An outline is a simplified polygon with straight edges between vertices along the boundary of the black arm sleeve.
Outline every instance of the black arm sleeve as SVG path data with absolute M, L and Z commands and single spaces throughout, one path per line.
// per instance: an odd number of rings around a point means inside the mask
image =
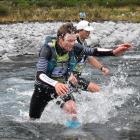
M 93 48 L 87 47 L 82 46 L 80 43 L 76 43 L 74 47 L 74 52 L 75 50 L 76 55 L 81 54 L 89 56 L 101 56 L 99 57 L 104 56 L 114 56 L 113 51 L 112 49 L 97 48 Z

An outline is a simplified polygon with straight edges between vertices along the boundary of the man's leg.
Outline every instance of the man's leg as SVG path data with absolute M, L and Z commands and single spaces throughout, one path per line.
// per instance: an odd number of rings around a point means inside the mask
M 100 90 L 100 86 L 95 83 L 87 81 L 86 79 L 79 77 L 78 79 L 78 83 L 81 87 L 83 90 L 87 90 L 91 92 L 99 92 Z
M 62 108 L 66 113 L 71 114 L 76 114 L 77 113 L 76 110 L 76 105 L 74 97 L 72 94 L 67 94 L 65 95 L 59 98 L 61 99 L 55 103 L 61 107 L 59 108 Z
M 53 99 L 51 96 L 51 92 L 53 95 L 53 89 L 52 91 L 49 89 L 45 87 L 41 87 L 37 85 L 35 85 L 34 93 L 33 93 L 30 104 L 29 117 L 32 119 L 39 119 L 41 117 L 42 113 L 43 112 L 45 107 L 48 103 L 49 101 Z
M 75 101 L 71 100 L 70 100 L 66 102 L 65 103 L 63 107 L 64 111 L 69 114 L 74 115 L 78 114 L 77 113 L 76 109 L 76 105 Z

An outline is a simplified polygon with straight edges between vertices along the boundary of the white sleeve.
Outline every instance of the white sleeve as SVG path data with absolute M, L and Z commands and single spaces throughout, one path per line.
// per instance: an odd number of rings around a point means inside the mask
M 39 75 L 40 80 L 41 80 L 46 83 L 54 87 L 55 87 L 56 83 L 57 83 L 59 82 L 50 78 L 46 75 L 43 73 Z
M 97 48 L 97 51 L 102 52 L 112 51 L 112 49 L 101 48 Z

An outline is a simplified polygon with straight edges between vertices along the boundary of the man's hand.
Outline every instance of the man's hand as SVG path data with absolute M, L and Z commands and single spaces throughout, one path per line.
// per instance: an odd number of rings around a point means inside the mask
M 70 77 L 68 78 L 68 82 L 69 81 L 74 85 L 78 84 L 78 81 L 75 75 L 71 73 Z
M 68 90 L 69 90 L 67 85 L 62 83 L 58 83 L 60 82 L 56 83 L 55 88 L 56 92 L 59 96 L 63 96 L 63 95 L 67 94 Z
M 103 74 L 104 75 L 108 75 L 109 73 L 109 69 L 105 67 L 103 67 L 102 65 L 101 70 Z
M 125 43 L 127 44 L 122 44 L 118 45 L 118 47 L 117 48 L 113 50 L 113 54 L 117 56 L 120 55 L 126 51 L 133 46 L 130 44 Z
M 89 90 L 87 91 L 94 92 L 99 92 L 100 90 L 100 86 L 95 83 L 90 82 L 87 88 Z

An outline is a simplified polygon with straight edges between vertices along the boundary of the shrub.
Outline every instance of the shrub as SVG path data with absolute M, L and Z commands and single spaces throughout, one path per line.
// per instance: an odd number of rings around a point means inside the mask
M 13 0 L 12 2 L 13 6 L 14 6 L 17 7 L 15 6 L 22 7 L 28 7 L 30 5 L 29 0 Z
M 0 16 L 5 16 L 9 15 L 9 8 L 7 6 L 1 5 L 0 6 Z

